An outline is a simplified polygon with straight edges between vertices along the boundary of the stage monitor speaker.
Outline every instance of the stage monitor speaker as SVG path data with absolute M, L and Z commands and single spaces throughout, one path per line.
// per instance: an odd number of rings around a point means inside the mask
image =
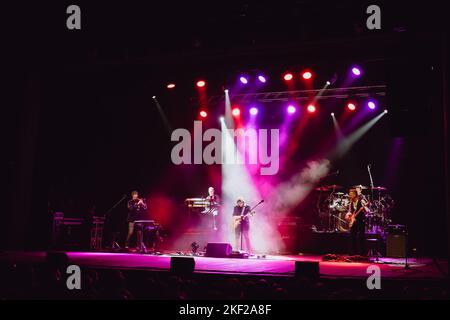
M 194 272 L 195 268 L 195 262 L 194 258 L 188 257 L 171 257 L 170 264 L 170 272 L 177 274 L 191 274 Z
M 228 243 L 208 243 L 206 248 L 206 252 L 205 256 L 210 257 L 218 257 L 223 258 L 228 257 L 231 255 L 232 251 L 232 246 Z
M 389 257 L 403 258 L 406 257 L 406 235 L 402 234 L 388 234 L 386 244 L 386 256 Z
M 320 271 L 319 268 L 319 262 L 311 261 L 296 261 L 295 264 L 295 276 L 300 278 L 317 279 L 319 278 Z

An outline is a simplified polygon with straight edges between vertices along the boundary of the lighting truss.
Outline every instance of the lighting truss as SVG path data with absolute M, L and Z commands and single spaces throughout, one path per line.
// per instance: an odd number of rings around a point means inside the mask
M 380 96 L 381 97 L 386 95 L 386 85 L 373 85 L 371 86 L 345 87 L 308 90 L 288 91 L 268 92 L 233 94 L 233 100 L 238 101 L 241 103 L 258 101 L 261 102 L 286 101 L 291 101 L 295 100 L 298 101 L 311 100 L 311 97 L 315 97 L 316 100 L 321 100 L 333 98 L 334 99 L 345 99 L 359 97 L 363 98 Z M 212 105 L 222 103 L 224 102 L 224 95 L 210 96 L 207 102 Z

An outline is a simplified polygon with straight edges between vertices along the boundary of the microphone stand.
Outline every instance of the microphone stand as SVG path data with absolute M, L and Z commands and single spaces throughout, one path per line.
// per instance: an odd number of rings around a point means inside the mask
M 127 195 L 125 193 L 119 201 L 118 201 L 106 212 L 105 217 L 105 221 L 113 210 L 125 199 L 126 199 Z M 113 238 L 111 241 L 111 249 L 116 250 L 114 249 L 120 250 L 121 248 L 117 241 L 115 234 Z
M 377 225 L 376 232 L 377 237 L 376 240 L 376 246 L 377 248 L 375 253 L 376 257 L 376 258 L 375 262 L 378 263 L 379 262 L 379 258 L 381 255 L 379 251 L 380 245 L 379 241 L 380 243 L 381 238 L 379 233 L 380 231 Z M 371 188 L 371 201 L 374 202 L 374 184 L 371 171 L 371 164 L 368 164 L 367 167 L 369 175 Z M 379 207 L 379 198 L 376 207 L 376 213 L 380 216 Z M 373 252 L 371 248 L 368 253 L 369 256 L 373 254 Z M 378 192 L 379 197 L 380 196 L 380 192 Z M 371 226 L 371 224 L 368 225 Z

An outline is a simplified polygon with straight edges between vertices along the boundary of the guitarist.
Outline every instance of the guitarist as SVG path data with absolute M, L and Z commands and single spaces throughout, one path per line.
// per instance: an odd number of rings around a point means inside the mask
M 244 199 L 241 197 L 237 199 L 237 204 L 234 208 L 233 215 L 233 221 L 235 236 L 235 247 L 242 250 L 244 247 L 244 241 L 245 245 L 247 251 L 251 254 L 252 248 L 250 241 L 249 233 L 250 225 L 249 218 L 252 214 L 250 206 L 246 205 Z M 242 243 L 240 242 L 242 238 Z
M 365 244 L 365 221 L 366 219 L 365 214 L 367 210 L 368 201 L 366 199 L 363 194 L 356 189 L 350 189 L 349 192 L 349 202 L 350 200 L 348 216 L 356 215 L 350 229 L 351 236 L 352 254 L 366 255 Z

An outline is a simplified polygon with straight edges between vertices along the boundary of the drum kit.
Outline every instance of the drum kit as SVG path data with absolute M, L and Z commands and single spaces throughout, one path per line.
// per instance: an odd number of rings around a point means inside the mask
M 350 228 L 345 216 L 349 210 L 350 203 L 348 194 L 342 192 L 344 188 L 338 185 L 327 185 L 314 188 L 318 192 L 317 205 L 317 209 L 319 216 L 320 230 L 330 232 L 348 232 Z M 373 187 L 369 187 L 361 185 L 351 186 L 351 188 L 359 187 L 366 198 L 369 202 L 368 209 L 366 213 L 366 233 L 377 234 L 384 234 L 385 230 L 390 223 L 390 214 L 394 206 L 394 202 L 392 198 L 389 194 L 387 188 L 381 186 Z

